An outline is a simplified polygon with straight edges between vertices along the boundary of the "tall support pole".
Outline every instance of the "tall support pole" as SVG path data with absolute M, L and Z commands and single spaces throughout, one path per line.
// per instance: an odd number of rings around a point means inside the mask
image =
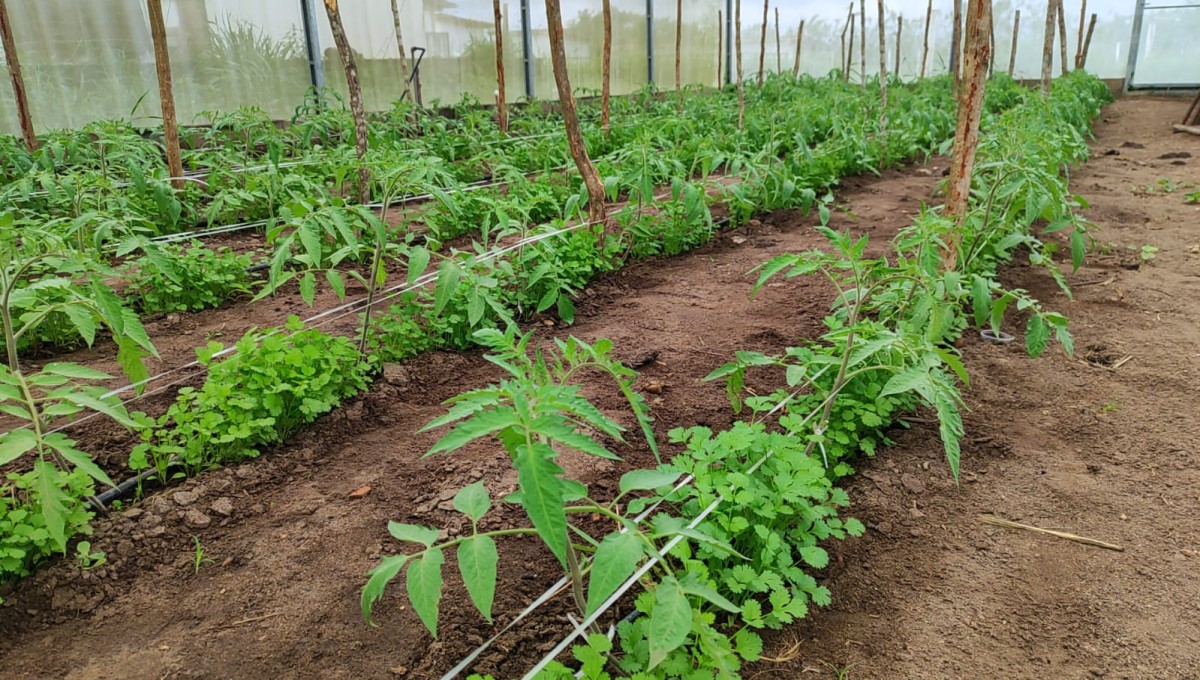
M 723 38 L 724 34 L 724 18 L 722 10 L 718 10 L 718 28 L 717 35 L 718 39 L 717 62 L 717 77 L 716 81 L 718 90 L 722 88 L 723 71 L 722 73 L 723 59 L 722 61 L 724 44 Z
M 366 163 L 367 145 L 367 125 L 360 81 L 353 53 L 346 34 L 338 6 L 338 0 L 323 0 L 334 41 L 344 69 L 349 94 L 350 106 L 354 124 L 356 154 L 359 162 L 358 177 L 358 197 L 361 204 L 370 203 L 370 174 Z M 149 0 L 156 3 L 159 0 Z
M 183 189 L 183 170 L 178 129 L 173 92 L 172 76 L 161 0 L 147 0 L 147 6 L 155 59 L 161 106 L 166 157 L 172 185 L 177 190 Z
M 843 80 L 848 82 L 853 49 L 853 2 L 851 1 L 846 23 L 841 34 L 841 51 L 839 67 L 843 72 Z M 849 30 L 851 37 L 849 48 L 847 46 L 847 34 Z
M 775 36 L 777 59 L 777 66 L 776 73 L 782 73 L 782 57 L 780 31 L 780 20 L 779 9 L 777 6 L 774 11 L 775 19 Z
M 1057 12 L 1055 0 L 1048 0 L 1044 34 L 1043 56 L 1041 78 L 1041 89 L 1044 94 L 1049 91 L 1052 74 L 1053 48 L 1055 37 L 1055 20 Z
M 948 271 L 956 268 L 963 225 L 966 219 L 975 162 L 988 65 L 991 60 L 992 47 L 988 28 L 991 22 L 992 0 L 969 0 L 965 30 L 963 77 L 958 98 L 958 114 L 944 215 L 957 221 L 957 227 L 946 240 L 942 258 L 943 268 Z
M 741 0 L 734 0 L 735 6 L 735 14 L 734 29 L 736 44 L 736 58 L 738 109 L 738 131 L 744 130 L 745 114 L 745 104 L 744 81 L 742 46 Z
M 725 41 L 725 82 L 727 85 L 734 82 L 735 78 L 734 53 L 734 4 L 735 0 L 726 0 L 725 25 L 724 29 L 726 38 Z
M 1010 78 L 1014 76 L 1016 57 L 1019 43 L 1018 41 L 1021 12 L 1018 8 L 1015 12 L 1010 52 L 1010 56 L 1008 68 L 1008 74 Z
M 565 42 L 563 34 L 563 25 L 559 0 L 545 0 L 551 57 L 570 152 L 583 179 L 588 192 L 589 221 L 595 224 L 603 224 L 606 220 L 606 210 L 603 186 L 599 174 L 588 156 L 577 114 L 573 91 L 570 82 L 565 53 Z
M 602 128 L 606 133 L 610 128 L 611 82 L 612 25 L 611 0 L 602 0 L 603 26 L 604 33 L 603 40 L 602 71 L 602 103 L 601 124 Z
M 300 0 L 301 7 L 303 31 L 305 39 L 306 54 L 309 68 L 310 84 L 315 88 L 319 90 L 324 88 L 324 76 L 323 59 L 320 46 L 314 0 Z
M 952 79 L 953 90 L 956 95 L 958 91 L 959 77 L 961 66 L 962 20 L 962 0 L 954 0 L 953 5 L 953 18 L 952 41 L 949 62 L 949 69 Z M 1055 0 L 1049 0 L 1052 4 Z
M 496 55 L 497 88 L 496 95 L 497 102 L 498 124 L 502 132 L 507 133 L 508 127 L 503 42 L 503 21 L 500 0 L 493 0 L 494 27 L 495 33 Z M 397 22 L 397 39 L 400 40 L 399 26 Z
M 1081 54 L 1079 66 L 1080 70 L 1086 68 L 1087 57 L 1090 50 L 1090 45 L 1097 19 L 1097 14 L 1093 13 L 1090 18 Z
M 1077 48 L 1074 61 L 1074 68 L 1078 69 L 1082 68 L 1082 61 L 1083 49 L 1085 38 L 1085 29 L 1087 14 L 1087 0 L 1081 0 L 1080 17 L 1079 27 L 1077 39 Z
M 1131 89 L 1135 73 L 1142 31 L 1142 27 L 1146 0 L 1137 0 L 1132 25 L 1124 84 L 1123 90 L 1127 92 Z
M 760 38 L 760 48 L 757 83 L 761 89 L 764 81 L 765 71 L 765 53 L 766 39 L 768 27 L 769 5 L 770 0 L 764 0 L 763 5 L 763 14 Z
M 655 83 L 655 62 L 656 56 L 655 52 L 654 29 L 654 5 L 653 0 L 646 0 L 646 33 L 647 37 L 646 41 L 647 63 L 647 82 L 652 84 Z
M 893 72 L 898 78 L 900 73 L 901 61 L 902 38 L 903 24 L 903 16 L 899 15 L 897 18 L 897 26 L 895 51 L 895 66 Z
M 850 13 L 849 26 L 849 30 L 848 51 L 846 57 L 844 80 L 849 83 L 854 59 L 855 33 L 857 29 L 857 25 L 855 22 L 855 15 L 853 11 Z
M 681 53 L 682 31 L 683 18 L 682 17 L 682 0 L 677 0 L 676 15 L 675 48 L 675 61 L 674 65 L 675 87 L 678 98 L 678 112 L 682 115 L 683 107 L 683 93 L 681 73 Z
M 862 85 L 865 89 L 867 82 L 866 63 L 866 48 L 865 50 L 866 39 L 865 0 L 860 0 L 860 42 L 860 64 Z
M 887 127 L 887 83 L 888 79 L 886 57 L 886 48 L 884 0 L 877 0 L 878 18 L 879 70 L 881 112 L 880 117 L 880 131 L 886 133 Z
M 25 87 L 7 7 L 6 0 L 0 0 L 0 36 L 4 50 L 21 131 L 27 149 L 31 154 L 37 147 L 37 143 Z
M 520 0 L 522 35 L 523 63 L 524 86 L 526 98 L 532 99 L 536 96 L 534 72 L 531 15 L 530 4 L 531 0 Z
M 996 44 L 996 39 L 994 17 L 994 13 L 989 13 L 989 24 L 988 28 L 989 32 L 989 43 L 992 47 L 991 60 L 988 64 L 987 75 L 989 78 L 994 73 L 996 54 L 995 46 Z
M 401 15 L 398 0 L 391 0 L 391 10 L 393 18 L 394 32 L 397 44 L 399 54 L 401 81 L 406 83 L 409 77 L 409 67 L 408 56 L 405 50 L 402 29 Z M 499 18 L 499 7 L 498 2 L 494 2 L 494 11 Z M 500 28 L 497 22 L 497 40 L 499 45 L 499 34 Z
M 802 46 L 805 20 L 801 20 L 798 27 L 796 48 L 794 65 L 793 70 L 793 75 L 798 78 L 800 71 Z
M 1065 12 L 1063 0 L 1054 0 L 1057 7 L 1057 18 L 1059 34 L 1060 56 L 1060 67 L 1062 76 L 1066 76 L 1069 68 L 1067 58 L 1067 39 L 1065 23 Z
M 929 50 L 929 36 L 932 14 L 932 0 L 928 0 L 927 9 L 924 31 L 923 43 L 919 74 L 920 80 L 925 78 L 927 62 Z

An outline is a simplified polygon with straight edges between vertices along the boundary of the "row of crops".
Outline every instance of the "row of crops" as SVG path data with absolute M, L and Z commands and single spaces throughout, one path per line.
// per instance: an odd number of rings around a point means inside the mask
M 688 96 L 681 111 L 649 93 L 620 101 L 610 131 L 587 121 L 587 140 L 612 204 L 607 225 L 585 222 L 587 193 L 571 172 L 558 118 L 537 108 L 525 109 L 503 137 L 486 114 L 466 104 L 441 117 L 400 105 L 370 122 L 368 195 L 350 195 L 357 168 L 348 112 L 316 97 L 285 127 L 250 109 L 214 118 L 219 124 L 191 135 L 187 178 L 169 178 L 153 135 L 116 121 L 50 135 L 32 156 L 4 138 L 0 299 L 7 354 L 0 381 L 7 432 L 0 440 L 0 463 L 8 472 L 0 498 L 0 582 L 19 579 L 89 529 L 94 493 L 131 472 L 151 471 L 162 481 L 255 456 L 369 386 L 382 365 L 437 348 L 488 347 L 513 377 L 503 387 L 465 396 L 440 425 L 466 418 L 436 448 L 449 452 L 476 438 L 496 435 L 516 464 L 522 491 L 506 500 L 525 506 L 533 526 L 580 589 L 583 615 L 594 618 L 648 557 L 658 584 L 637 601 L 646 616 L 621 624 L 621 670 L 680 676 L 683 668 L 727 668 L 756 657 L 754 629 L 785 624 L 828 598 L 803 568 L 824 566 L 819 540 L 862 528 L 835 515 L 846 498 L 831 484 L 850 470 L 847 460 L 883 441 L 882 428 L 920 402 L 936 408 L 954 473 L 961 425 L 956 381 L 967 379 L 950 343 L 970 323 L 1000 325 L 1008 306 L 1032 310 L 1027 337 L 1032 355 L 1044 351 L 1050 332 L 1069 344 L 1063 317 L 1042 309 L 1022 291 L 1000 290 L 994 270 L 1021 246 L 1054 273 L 1054 247 L 1033 236 L 1034 223 L 1069 232 L 1073 257 L 1081 258 L 1087 231 L 1074 214 L 1058 167 L 1085 155 L 1084 133 L 1103 96 L 1097 81 L 1081 73 L 1062 80 L 1045 100 L 1000 76 L 989 84 L 975 208 L 962 230 L 963 257 L 943 273 L 936 246 L 957 227 L 931 210 L 897 240 L 893 259 L 863 260 L 864 243 L 829 231 L 830 250 L 768 263 L 763 276 L 823 272 L 842 286 L 828 337 L 778 358 L 746 353 L 713 375 L 728 381 L 732 405 L 757 415 L 728 433 L 672 432 L 686 451 L 668 466 L 623 477 L 622 491 L 640 498 L 591 499 L 553 463 L 557 446 L 612 457 L 589 433 L 622 436 L 617 425 L 590 406 L 570 383 L 577 370 L 602 369 L 615 377 L 657 455 L 648 411 L 606 343 L 564 342 L 557 360 L 532 359 L 514 324 L 546 311 L 572 321 L 572 298 L 587 282 L 634 259 L 681 253 L 708 241 L 721 225 L 738 226 L 759 211 L 798 207 L 828 216 L 828 190 L 842 176 L 883 168 L 940 149 L 953 132 L 954 108 L 948 79 L 892 87 L 887 134 L 880 134 L 878 98 L 839 79 L 775 77 L 750 93 L 742 131 L 731 92 Z M 130 412 L 92 367 L 44 358 L 92 343 L 112 343 L 132 384 L 149 378 L 142 359 L 156 352 L 139 319 L 150 312 L 200 310 L 247 296 L 298 295 L 311 305 L 319 288 L 343 298 L 338 314 L 360 317 L 355 337 L 336 336 L 296 319 L 284 328 L 252 331 L 231 349 L 212 343 L 197 350 L 209 376 L 156 417 Z M 423 545 L 421 553 L 385 559 L 363 594 L 368 607 L 405 567 L 413 606 L 435 633 L 444 550 L 454 546 L 471 597 L 488 619 L 495 582 L 496 544 L 487 532 L 438 545 L 436 529 L 392 525 L 395 537 Z M 70 421 L 98 413 L 140 433 L 125 470 L 101 468 L 68 434 Z M 784 370 L 792 391 L 743 399 L 743 375 L 773 367 Z M 203 238 L 237 230 L 263 235 L 255 253 L 210 248 Z M 592 537 L 566 520 L 586 512 L 610 515 L 624 530 Z M 477 523 L 492 503 L 481 486 L 471 486 L 455 503 Z M 613 644 L 592 635 L 576 656 L 605 658 Z M 653 503 L 662 510 L 649 524 L 631 521 Z M 675 486 L 685 473 L 690 484 L 654 500 L 649 491 Z M 774 513 L 761 525 L 747 522 L 755 513 Z M 761 489 L 755 471 L 772 470 Z M 765 428 L 768 412 L 782 427 Z

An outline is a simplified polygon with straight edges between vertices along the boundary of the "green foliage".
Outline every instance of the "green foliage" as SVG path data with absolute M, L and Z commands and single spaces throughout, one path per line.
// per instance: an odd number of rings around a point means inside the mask
M 35 566 L 56 553 L 65 554 L 68 540 L 71 536 L 90 533 L 89 521 L 92 515 L 83 500 L 93 493 L 93 481 L 84 471 L 77 469 L 63 475 L 60 479 L 62 486 L 53 486 L 47 495 L 64 497 L 48 516 L 42 506 L 44 489 L 42 477 L 46 469 L 36 469 L 26 473 L 9 473 L 0 498 L 0 584 L 19 580 L 30 574 Z M 48 524 L 48 520 L 61 522 L 61 527 L 54 529 Z
M 229 249 L 211 250 L 203 247 L 196 241 L 188 247 L 164 247 L 164 255 L 170 260 L 170 271 L 165 271 L 148 257 L 139 258 L 128 278 L 129 285 L 125 292 L 127 297 L 134 297 L 138 308 L 144 313 L 191 312 L 214 308 L 231 299 L 251 293 L 251 279 L 246 270 L 252 265 L 252 255 L 236 253 Z

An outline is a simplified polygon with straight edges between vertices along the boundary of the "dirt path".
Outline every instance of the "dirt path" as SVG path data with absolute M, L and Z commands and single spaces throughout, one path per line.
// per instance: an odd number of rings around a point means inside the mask
M 1197 187 L 1165 193 L 1158 180 L 1200 183 L 1200 138 L 1171 134 L 1170 125 L 1183 117 L 1186 101 L 1135 99 L 1115 103 L 1102 114 L 1090 164 L 1075 171 L 1071 188 L 1092 203 L 1087 213 L 1111 255 L 1095 258 L 1073 277 L 1076 301 L 1067 301 L 1044 273 L 1027 267 L 1010 269 L 1007 284 L 1026 288 L 1070 317 L 1079 357 L 1072 361 L 1060 352 L 1031 362 L 1016 343 L 1005 348 L 974 342 L 964 350 L 974 382 L 968 396 L 967 436 L 977 438 L 963 453 L 964 484 L 956 490 L 949 481 L 933 426 L 918 426 L 863 469 L 851 486 L 852 512 L 872 527 L 867 536 L 848 545 L 826 582 L 833 590 L 833 606 L 775 638 L 767 653 L 795 655 L 793 663 L 762 666 L 766 677 L 839 677 L 835 671 L 849 668 L 850 678 L 1200 678 L 1200 405 L 1200 207 L 1185 204 L 1183 196 Z M 1111 552 L 1055 538 L 980 524 L 981 513 L 1121 544 L 1126 552 Z M 1162 249 L 1146 266 L 1136 267 L 1143 244 Z
M 358 592 L 380 553 L 398 548 L 385 532 L 387 519 L 460 528 L 448 501 L 461 485 L 483 478 L 495 499 L 516 487 L 504 453 L 474 445 L 459 456 L 420 459 L 437 435 L 413 433 L 443 410 L 440 401 L 498 377 L 495 369 L 474 354 L 434 353 L 409 363 L 364 397 L 319 422 L 282 450 L 240 467 L 204 475 L 130 510 L 97 522 L 94 547 L 109 554 L 109 564 L 88 573 L 60 563 L 27 581 L 0 611 L 0 650 L 8 674 L 26 677 L 291 677 L 318 678 L 437 677 L 494 630 L 471 608 L 457 579 L 448 576 L 440 639 L 433 642 L 404 602 L 402 585 L 391 590 L 378 611 L 379 629 L 367 628 L 358 612 Z M 657 352 L 657 359 L 642 368 L 642 385 L 659 381 L 662 394 L 650 394 L 657 435 L 664 442 L 669 428 L 702 424 L 725 428 L 732 417 L 721 385 L 699 380 L 739 349 L 775 351 L 818 332 L 834 293 L 817 277 L 772 285 L 751 301 L 749 270 L 774 255 L 819 246 L 824 240 L 809 227 L 814 220 L 786 211 L 721 236 L 715 243 L 687 256 L 638 264 L 591 287 L 581 302 L 576 327 L 542 331 L 614 340 L 617 356 L 633 362 Z M 851 211 L 835 213 L 833 227 L 867 231 L 881 248 L 928 198 L 938 167 L 847 180 L 838 194 Z M 508 541 L 501 545 L 501 583 L 497 596 L 497 622 L 502 625 L 558 578 L 556 562 L 535 541 Z M 520 674 L 564 633 L 561 603 L 554 602 L 543 615 L 504 639 L 476 669 L 506 678 Z M 602 496 L 624 469 L 605 461 L 564 457 L 564 467 Z M 597 383 L 588 387 L 602 408 L 618 415 L 621 401 Z M 631 465 L 653 465 L 648 448 L 618 449 Z M 484 525 L 490 529 L 521 519 L 510 510 Z M 368 484 L 372 491 L 359 501 L 347 498 L 352 491 Z

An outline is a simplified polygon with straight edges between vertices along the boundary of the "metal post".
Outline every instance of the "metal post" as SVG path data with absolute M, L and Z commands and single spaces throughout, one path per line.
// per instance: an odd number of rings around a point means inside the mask
M 530 12 L 530 0 L 521 0 L 520 6 L 521 16 L 525 94 L 530 99 L 535 98 L 535 89 L 533 65 L 533 51 Z
M 654 37 L 654 21 L 653 0 L 646 0 L 647 56 L 647 82 L 651 84 L 655 83 L 655 60 Z
M 1123 90 L 1128 93 L 1131 89 L 1135 72 L 1142 29 L 1143 16 L 1145 8 L 1145 0 L 1137 0 L 1132 24 L 1131 39 L 1129 48 L 1127 65 Z
M 733 0 L 726 0 L 725 24 L 726 36 L 725 46 L 726 60 L 726 76 L 725 80 L 726 84 L 734 82 L 734 49 L 733 44 L 734 40 L 733 29 L 734 24 L 733 17 Z
M 310 81 L 311 85 L 318 90 L 324 88 L 324 80 L 322 56 L 319 41 L 319 36 L 316 11 L 313 0 L 300 0 L 303 29 L 308 61 Z

